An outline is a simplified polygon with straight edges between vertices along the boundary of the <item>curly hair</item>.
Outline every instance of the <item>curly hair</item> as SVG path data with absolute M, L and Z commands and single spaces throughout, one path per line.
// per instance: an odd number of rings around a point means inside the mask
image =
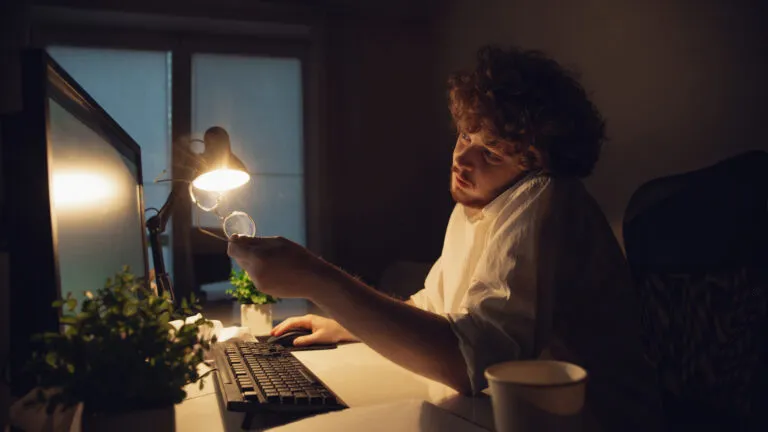
M 491 46 L 484 46 L 477 52 L 477 64 L 474 71 L 454 74 L 449 79 L 449 104 L 454 124 L 459 131 L 471 133 L 482 131 L 513 143 L 515 147 L 513 152 L 521 155 L 522 168 L 544 167 L 554 175 L 585 177 L 591 173 L 598 158 L 605 136 L 604 120 L 573 73 L 538 51 L 522 50 L 514 47 L 506 50 Z M 530 150 L 531 146 L 539 152 Z

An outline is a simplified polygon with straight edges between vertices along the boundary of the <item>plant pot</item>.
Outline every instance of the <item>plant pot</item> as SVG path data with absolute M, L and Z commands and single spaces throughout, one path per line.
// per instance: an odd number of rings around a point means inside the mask
M 272 304 L 266 304 L 260 305 L 252 304 L 241 304 L 241 326 L 249 328 L 252 335 L 257 336 L 268 335 L 272 327 Z
M 100 432 L 104 431 L 117 432 L 130 432 L 139 431 L 143 432 L 166 431 L 175 431 L 175 413 L 174 406 L 167 406 L 169 407 L 147 410 L 141 410 L 117 413 L 108 413 L 84 414 L 82 418 L 82 432 Z

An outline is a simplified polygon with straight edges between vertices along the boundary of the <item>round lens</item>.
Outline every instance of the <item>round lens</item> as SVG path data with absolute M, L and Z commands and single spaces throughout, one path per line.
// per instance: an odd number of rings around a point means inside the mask
M 222 194 L 218 192 L 208 191 L 197 188 L 194 185 L 190 184 L 189 189 L 190 196 L 193 202 L 202 210 L 206 212 L 212 211 L 218 207 L 222 198 Z
M 241 211 L 235 211 L 225 218 L 223 225 L 224 231 L 227 237 L 230 238 L 235 235 L 253 237 L 256 235 L 256 225 L 249 215 Z

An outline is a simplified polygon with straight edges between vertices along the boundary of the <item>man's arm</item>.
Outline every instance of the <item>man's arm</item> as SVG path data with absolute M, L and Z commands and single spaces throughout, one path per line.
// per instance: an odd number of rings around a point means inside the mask
M 394 362 L 414 372 L 445 384 L 462 393 L 469 393 L 471 388 L 464 359 L 459 347 L 459 342 L 447 318 L 415 307 L 412 300 L 404 302 L 390 298 L 357 280 L 335 267 L 329 265 L 317 279 L 321 285 L 312 290 L 312 300 L 343 326 L 377 352 Z

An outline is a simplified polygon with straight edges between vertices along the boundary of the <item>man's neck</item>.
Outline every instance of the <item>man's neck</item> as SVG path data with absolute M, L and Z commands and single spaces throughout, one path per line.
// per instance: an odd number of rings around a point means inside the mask
M 482 214 L 482 209 L 480 208 L 469 207 L 464 205 L 462 205 L 464 212 L 465 215 L 468 220 L 473 221 L 479 218 Z

